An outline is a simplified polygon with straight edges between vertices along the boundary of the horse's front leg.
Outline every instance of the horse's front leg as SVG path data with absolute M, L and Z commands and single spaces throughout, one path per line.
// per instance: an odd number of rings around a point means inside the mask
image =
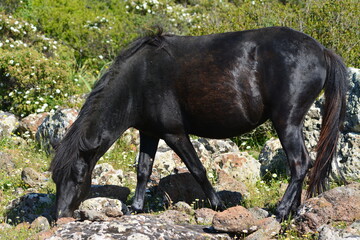
M 166 142 L 176 153 L 180 157 L 187 167 L 195 179 L 200 185 L 208 198 L 209 199 L 213 209 L 217 210 L 221 210 L 225 209 L 225 207 L 209 181 L 206 174 L 206 170 L 199 159 L 195 150 L 189 138 L 186 134 L 168 134 L 163 138 Z
M 147 182 L 151 174 L 154 160 L 158 144 L 159 139 L 145 135 L 144 133 L 140 132 L 140 149 L 138 162 L 137 167 L 137 184 L 136 188 L 135 195 L 132 205 L 132 212 L 142 212 L 143 210 L 144 202 L 146 187 Z

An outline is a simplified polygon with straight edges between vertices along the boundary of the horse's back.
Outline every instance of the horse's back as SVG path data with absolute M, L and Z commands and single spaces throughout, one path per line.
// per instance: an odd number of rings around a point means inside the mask
M 271 115 L 271 106 L 287 100 L 278 98 L 289 94 L 290 88 L 298 87 L 305 84 L 299 83 L 294 85 L 293 83 L 302 79 L 295 76 L 305 71 L 304 69 L 311 66 L 305 62 L 310 60 L 312 67 L 305 75 L 315 74 L 317 66 L 323 65 L 320 54 L 322 50 L 321 45 L 305 34 L 286 28 L 266 28 L 264 29 L 217 34 L 195 37 L 171 36 L 165 37 L 164 49 L 150 50 L 147 62 L 152 62 L 149 78 L 155 84 L 153 88 L 162 91 L 162 96 L 153 101 L 153 105 L 159 104 L 160 116 L 167 116 L 166 112 L 171 112 L 172 124 L 183 124 L 184 129 L 190 133 L 208 137 L 220 138 L 234 136 L 249 131 L 264 122 Z M 319 80 L 310 78 L 308 86 L 316 84 Z

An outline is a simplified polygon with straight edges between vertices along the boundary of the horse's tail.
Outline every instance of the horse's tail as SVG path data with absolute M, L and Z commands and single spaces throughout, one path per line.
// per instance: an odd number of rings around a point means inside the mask
M 341 130 L 345 115 L 346 105 L 347 79 L 347 69 L 340 57 L 326 48 L 324 52 L 327 65 L 327 73 L 325 85 L 325 103 L 322 124 L 319 141 L 316 148 L 317 154 L 315 162 L 310 174 L 310 181 L 307 193 L 309 197 L 322 192 L 326 189 L 327 186 L 326 181 L 331 171 L 332 160 L 336 158 L 337 150 L 337 146 L 339 135 L 339 131 Z

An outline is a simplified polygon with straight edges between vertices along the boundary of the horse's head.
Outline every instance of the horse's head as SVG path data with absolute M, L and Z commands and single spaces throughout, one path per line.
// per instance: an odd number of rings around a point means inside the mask
M 89 191 L 91 184 L 91 172 L 87 163 L 80 157 L 71 167 L 68 171 L 57 171 L 55 175 L 53 175 L 53 179 L 56 184 L 56 218 L 67 217 L 72 217 L 74 212 L 79 206 L 86 196 Z

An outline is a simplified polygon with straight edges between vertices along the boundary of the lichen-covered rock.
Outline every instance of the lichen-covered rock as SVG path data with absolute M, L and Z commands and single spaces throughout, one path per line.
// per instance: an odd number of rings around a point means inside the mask
M 203 230 L 207 227 L 196 225 L 188 225 L 184 224 L 180 225 L 174 224 L 170 224 L 160 219 L 156 216 L 146 215 L 127 215 L 111 221 L 93 222 L 88 221 L 78 222 L 72 222 L 62 225 L 49 240 L 96 239 L 118 239 L 122 240 L 137 239 L 141 240 L 152 239 L 195 239 L 202 240 L 231 239 L 230 235 L 223 233 L 208 233 Z
M 36 140 L 45 151 L 49 154 L 53 152 L 53 147 L 57 145 L 61 140 L 64 136 L 67 130 L 72 124 L 76 120 L 78 113 L 78 111 L 74 109 L 62 109 L 64 110 L 59 110 L 54 113 L 47 116 L 38 128 L 35 136 Z
M 355 132 L 360 133 L 360 69 L 350 68 L 349 69 L 349 76 L 350 78 L 348 95 L 347 102 L 347 106 L 346 117 L 344 125 L 344 130 L 347 132 Z
M 124 179 L 124 175 L 122 170 L 120 169 L 115 170 L 111 165 L 107 163 L 102 163 L 104 164 L 100 164 L 96 165 L 93 171 L 92 176 L 92 184 L 101 185 L 120 185 L 118 186 L 124 185 L 123 181 Z
M 347 231 L 347 229 L 336 229 L 336 228 L 329 225 L 324 225 L 319 228 L 319 240 L 360 240 L 360 235 L 359 233 L 355 234 L 352 232 Z
M 339 176 L 343 175 L 347 180 L 356 180 L 360 179 L 360 133 L 347 133 L 342 136 L 339 146 L 338 154 L 337 163 L 333 162 L 332 169 L 331 177 L 335 179 L 339 179 Z
M 7 112 L 0 111 L 0 138 L 4 137 L 8 137 L 18 128 L 19 124 L 19 122 L 15 115 Z
M 260 178 L 260 163 L 246 152 L 230 152 L 228 153 L 224 153 L 215 158 L 213 166 L 216 167 L 218 166 L 229 175 L 235 179 L 239 181 L 246 182 L 250 184 L 255 184 Z
M 91 198 L 84 201 L 80 204 L 79 209 L 75 211 L 75 217 L 82 220 L 99 221 L 105 221 L 110 219 L 108 218 L 120 217 L 128 212 L 127 206 L 120 201 L 121 200 L 99 197 L 95 198 Z
M 297 225 L 302 232 L 316 232 L 320 226 L 333 222 L 340 221 L 351 223 L 356 220 L 360 220 L 360 183 L 352 183 L 352 184 L 332 189 L 321 194 L 317 197 L 311 198 L 307 200 L 299 207 L 296 218 Z

